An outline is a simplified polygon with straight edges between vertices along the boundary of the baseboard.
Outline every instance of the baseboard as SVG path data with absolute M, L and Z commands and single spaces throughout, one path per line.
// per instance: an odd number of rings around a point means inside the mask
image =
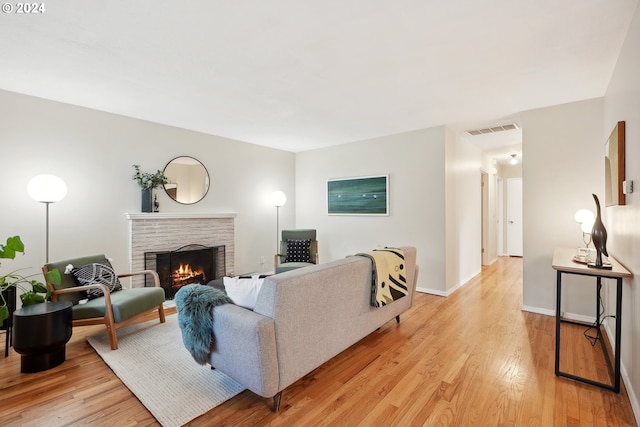
M 563 314 L 563 318 L 566 319 L 574 321 L 581 322 L 587 324 L 591 324 L 595 323 L 596 319 L 597 318 L 593 317 L 582 315 L 571 313 L 564 312 Z M 555 315 L 555 310 L 554 312 L 554 317 Z
M 522 305 L 520 310 L 549 316 L 554 316 L 555 318 L 555 310 L 544 309 L 537 307 Z
M 452 288 L 448 290 L 445 292 L 445 296 L 449 296 L 458 290 L 471 280 L 470 279 L 465 282 L 461 282 L 456 285 Z
M 428 288 L 420 287 L 416 287 L 416 291 L 419 292 L 431 294 L 441 296 L 448 297 L 456 291 L 468 283 L 481 272 L 479 271 L 468 278 L 459 282 L 456 286 L 446 291 L 436 290 Z
M 580 322 L 587 324 L 594 323 L 596 319 L 593 317 L 570 313 L 565 312 L 563 315 L 563 318 L 569 320 Z M 537 307 L 522 305 L 520 310 L 549 316 L 555 316 L 556 314 L 555 310 L 545 309 Z
M 638 399 L 638 396 L 632 386 L 632 382 L 629 376 L 626 368 L 623 361 L 621 359 L 621 376 L 625 386 L 636 421 L 640 419 L 640 403 Z M 610 328 L 608 323 L 604 321 L 604 328 L 610 343 L 615 343 L 615 337 L 613 332 Z
M 445 292 L 428 288 L 420 287 L 416 287 L 416 291 L 418 292 L 436 295 L 446 297 L 447 295 Z

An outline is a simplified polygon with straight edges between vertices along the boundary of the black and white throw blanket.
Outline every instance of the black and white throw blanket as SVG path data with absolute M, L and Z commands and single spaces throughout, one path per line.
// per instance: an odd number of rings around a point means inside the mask
M 372 264 L 371 307 L 381 307 L 407 295 L 408 291 L 405 267 L 404 254 L 402 250 L 397 248 L 386 248 L 357 254 L 357 255 L 371 258 Z

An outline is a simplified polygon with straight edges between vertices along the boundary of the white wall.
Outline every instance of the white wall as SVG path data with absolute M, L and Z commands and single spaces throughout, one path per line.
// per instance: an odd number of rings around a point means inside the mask
M 481 195 L 481 180 L 482 158 L 481 151 L 467 139 L 456 136 L 452 131 L 447 130 L 446 171 L 446 226 L 447 234 L 446 238 L 447 246 L 446 271 L 446 295 L 450 294 L 481 271 L 482 230 Z
M 640 321 L 640 92 L 640 55 L 640 8 L 637 8 L 605 96 L 604 105 L 604 128 L 600 138 L 602 142 L 606 140 L 617 121 L 626 121 L 626 179 L 633 180 L 636 188 L 634 193 L 626 195 L 626 205 L 606 208 L 606 226 L 608 233 L 607 249 L 613 255 L 634 274 L 633 280 L 624 280 L 623 291 L 622 328 L 622 363 L 624 379 L 635 413 L 636 419 L 640 419 Z M 615 324 L 611 321 L 610 328 L 615 332 Z M 609 312 L 614 312 L 613 305 L 609 304 Z
M 524 241 L 523 276 L 523 305 L 526 310 L 555 315 L 556 287 L 556 275 L 551 266 L 554 248 L 559 246 L 572 247 L 584 246 L 579 225 L 574 219 L 575 212 L 581 208 L 596 209 L 591 193 L 596 193 L 600 200 L 604 200 L 604 143 L 602 131 L 603 98 L 590 100 L 523 112 L 523 237 Z M 595 288 L 587 278 L 569 275 L 563 282 L 565 309 L 567 314 L 595 317 Z
M 113 258 L 116 270 L 127 270 L 129 265 L 127 212 L 140 212 L 140 189 L 132 179 L 134 164 L 140 164 L 143 171 L 162 169 L 169 160 L 181 155 L 194 156 L 204 164 L 211 176 L 211 187 L 205 199 L 195 205 L 182 205 L 170 199 L 162 189 L 156 190 L 162 212 L 236 212 L 236 268 L 238 273 L 263 269 L 272 270 L 272 258 L 275 251 L 275 209 L 268 200 L 273 190 L 282 188 L 290 197 L 290 203 L 281 208 L 281 224 L 293 227 L 295 223 L 295 156 L 291 153 L 111 114 L 8 92 L 0 91 L 0 152 L 3 174 L 0 184 L 0 238 L 3 242 L 9 235 L 20 235 L 25 243 L 27 254 L 13 261 L 2 261 L 2 271 L 14 267 L 27 267 L 37 274 L 45 259 L 45 206 L 32 200 L 26 192 L 27 183 L 34 175 L 50 173 L 60 176 L 69 185 L 66 198 L 50 207 L 50 260 L 94 253 L 104 253 Z M 262 255 L 267 260 L 264 267 L 259 263 Z
M 421 266 L 418 288 L 422 291 L 442 295 L 448 295 L 481 271 L 481 189 L 480 185 L 481 151 L 468 141 L 457 137 L 454 131 L 444 127 L 438 127 L 300 153 L 296 157 L 297 226 L 301 228 L 317 228 L 319 235 L 321 260 L 335 259 L 360 251 L 391 245 L 415 245 L 418 249 L 418 262 Z M 383 174 L 390 174 L 390 213 L 389 217 L 327 216 L 326 197 L 326 179 Z
M 445 293 L 445 142 L 445 127 L 437 127 L 305 152 L 296 154 L 296 225 L 300 228 L 317 228 L 321 262 L 341 258 L 348 255 L 382 246 L 410 245 L 417 247 L 417 261 L 421 268 L 418 286 L 427 291 L 441 294 Z M 327 214 L 326 193 L 327 179 L 374 175 L 390 174 L 390 215 L 377 217 L 357 216 L 336 216 Z

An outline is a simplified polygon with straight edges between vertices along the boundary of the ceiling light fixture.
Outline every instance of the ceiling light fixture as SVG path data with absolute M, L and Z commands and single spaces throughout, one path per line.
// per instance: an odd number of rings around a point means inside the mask
M 515 165 L 519 162 L 518 161 L 516 158 L 517 154 L 511 154 L 511 159 L 509 160 L 509 164 L 514 165 Z

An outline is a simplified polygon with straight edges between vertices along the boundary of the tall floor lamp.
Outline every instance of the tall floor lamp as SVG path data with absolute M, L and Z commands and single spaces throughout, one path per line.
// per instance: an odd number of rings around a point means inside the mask
M 272 196 L 272 200 L 273 204 L 276 208 L 276 253 L 279 253 L 278 240 L 279 242 L 279 208 L 285 205 L 287 198 L 285 193 L 279 190 L 273 192 Z
M 28 193 L 33 199 L 46 205 L 46 262 L 49 262 L 49 205 L 60 201 L 67 195 L 67 187 L 65 182 L 57 176 L 46 174 L 34 176 L 29 182 L 27 188 Z

